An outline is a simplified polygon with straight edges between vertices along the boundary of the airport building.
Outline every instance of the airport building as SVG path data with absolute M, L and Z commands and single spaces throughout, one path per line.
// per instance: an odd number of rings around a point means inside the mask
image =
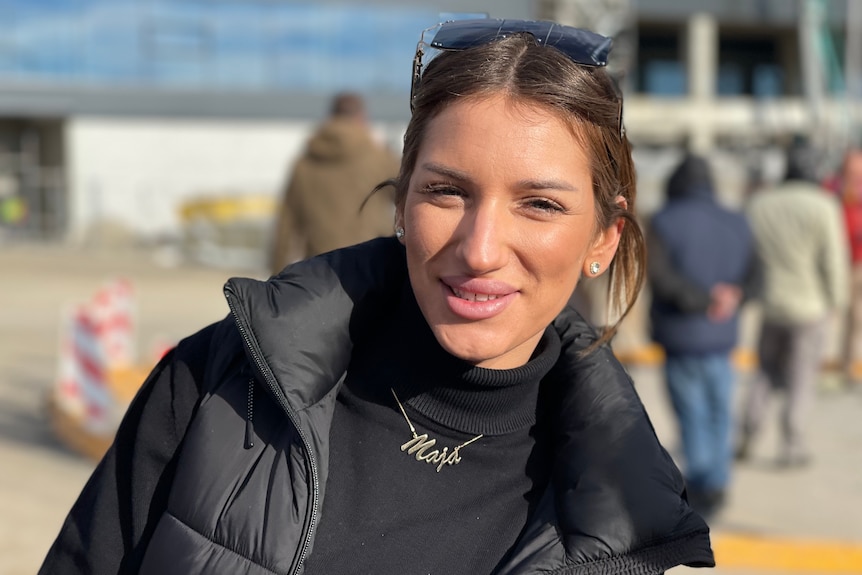
M 0 236 L 89 241 L 95 231 L 111 225 L 143 238 L 172 238 L 182 233 L 181 207 L 198 198 L 225 196 L 277 196 L 289 168 L 315 123 L 325 115 L 331 94 L 347 88 L 367 95 L 371 116 L 382 139 L 397 149 L 407 120 L 410 65 L 419 31 L 439 21 L 441 13 L 465 11 L 466 2 L 397 0 L 300 2 L 275 0 L 0 0 L 0 17 L 6 28 L 0 42 Z M 468 10 L 513 18 L 550 18 L 615 36 L 613 69 L 626 95 L 625 120 L 642 173 L 645 209 L 660 201 L 654 189 L 675 157 L 666 150 L 695 149 L 731 164 L 763 157 L 750 150 L 768 150 L 798 132 L 810 133 L 837 147 L 855 139 L 862 55 L 859 8 L 846 0 L 687 0 L 473 0 Z M 748 172 L 745 166 L 728 171 L 728 187 L 742 191 Z

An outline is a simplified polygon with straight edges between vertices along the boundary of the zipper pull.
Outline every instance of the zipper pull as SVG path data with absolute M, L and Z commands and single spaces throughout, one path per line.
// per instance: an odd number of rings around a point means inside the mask
M 254 378 L 250 377 L 248 381 L 247 408 L 247 412 L 245 430 L 244 448 L 247 449 L 254 447 L 253 434 L 253 416 L 254 394 Z

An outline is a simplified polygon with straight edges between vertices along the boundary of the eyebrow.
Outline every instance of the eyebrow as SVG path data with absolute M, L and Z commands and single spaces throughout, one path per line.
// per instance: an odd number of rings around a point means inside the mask
M 580 189 L 565 180 L 547 179 L 527 179 L 517 182 L 518 189 L 537 190 L 546 190 L 577 191 Z M 472 182 L 471 178 L 465 173 L 443 165 L 433 162 L 425 162 L 420 168 L 454 180 L 460 182 Z
M 421 165 L 422 169 L 433 172 L 439 175 L 443 176 L 462 182 L 469 182 L 470 180 L 469 176 L 465 173 L 448 167 L 434 162 L 427 162 Z
M 534 190 L 555 190 L 576 192 L 580 189 L 564 180 L 544 179 L 535 180 L 530 179 L 528 180 L 523 180 L 518 182 L 518 187 L 523 189 Z

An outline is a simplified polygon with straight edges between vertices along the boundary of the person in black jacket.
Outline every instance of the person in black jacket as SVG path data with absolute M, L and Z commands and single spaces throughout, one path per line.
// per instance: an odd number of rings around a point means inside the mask
M 603 68 L 611 42 L 590 32 L 541 22 L 481 20 L 442 24 L 432 41 L 442 53 L 427 64 L 420 42 L 400 175 L 391 182 L 397 199 L 396 235 L 293 263 L 267 282 L 236 278 L 225 285 L 231 316 L 180 342 L 149 376 L 121 425 L 116 440 L 76 502 L 40 573 L 404 574 L 661 573 L 679 564 L 713 566 L 707 524 L 686 505 L 683 479 L 657 439 L 631 381 L 606 345 L 614 329 L 596 335 L 566 303 L 581 276 L 608 273 L 624 311 L 632 305 L 643 277 L 643 241 L 634 218 L 635 180 L 629 145 L 621 126 L 622 103 Z
M 667 183 L 667 204 L 653 216 L 647 242 L 649 261 L 648 279 L 652 291 L 651 318 L 653 337 L 666 350 L 665 375 L 670 398 L 679 426 L 685 462 L 685 474 L 690 500 L 697 510 L 707 516 L 714 514 L 724 503 L 729 482 L 732 457 L 732 398 L 734 375 L 729 354 L 738 342 L 740 305 L 757 292 L 760 275 L 752 233 L 744 215 L 720 206 L 715 199 L 713 180 L 706 158 L 688 153 L 673 171 Z

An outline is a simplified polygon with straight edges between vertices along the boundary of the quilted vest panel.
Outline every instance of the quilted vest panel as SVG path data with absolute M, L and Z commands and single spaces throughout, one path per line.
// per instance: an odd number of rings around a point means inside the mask
M 259 386 L 255 390 L 253 421 L 254 446 L 244 446 L 248 396 L 248 376 L 237 371 L 203 400 L 185 438 L 166 512 L 160 520 L 144 560 L 142 573 L 163 575 L 195 573 L 290 573 L 298 563 L 303 531 L 310 518 L 309 503 L 311 499 L 310 474 L 301 441 L 289 418 Z

